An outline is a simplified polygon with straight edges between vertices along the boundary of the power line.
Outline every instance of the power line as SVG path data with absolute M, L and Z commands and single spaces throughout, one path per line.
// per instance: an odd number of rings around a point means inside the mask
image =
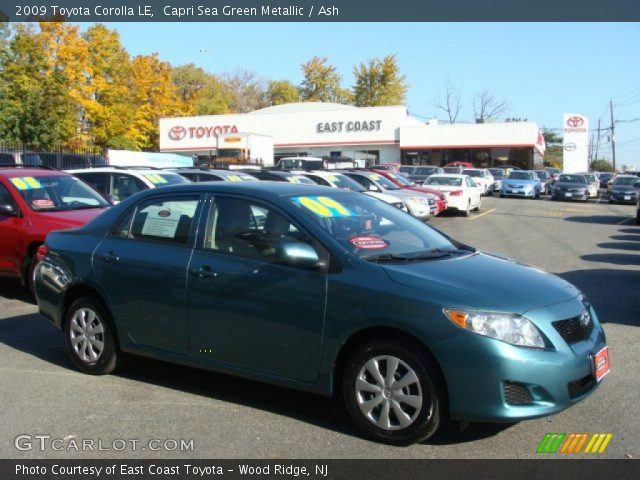
M 629 92 L 626 93 L 618 96 L 611 97 L 611 99 L 615 99 L 625 97 L 630 95 L 636 92 L 640 92 L 640 85 Z

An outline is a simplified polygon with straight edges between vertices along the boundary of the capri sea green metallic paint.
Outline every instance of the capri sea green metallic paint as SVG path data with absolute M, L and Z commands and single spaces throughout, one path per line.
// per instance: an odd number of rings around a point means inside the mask
M 128 199 L 81 228 L 50 234 L 45 242 L 50 252 L 37 268 L 36 289 L 40 311 L 49 322 L 62 330 L 65 312 L 74 298 L 88 294 L 101 298 L 113 317 L 118 344 L 123 351 L 186 365 L 228 373 L 326 395 L 334 395 L 348 347 L 366 336 L 387 340 L 395 331 L 414 341 L 435 364 L 445 384 L 450 416 L 462 420 L 510 421 L 545 416 L 567 408 L 593 392 L 599 383 L 585 381 L 584 389 L 571 391 L 569 385 L 592 375 L 593 356 L 605 346 L 605 336 L 596 314 L 575 287 L 559 278 L 529 266 L 470 249 L 466 254 L 417 262 L 369 262 L 349 251 L 318 223 L 303 215 L 290 199 L 296 195 L 331 195 L 331 188 L 278 183 L 221 183 L 180 185 L 146 191 Z M 214 195 L 243 197 L 270 206 L 296 221 L 319 245 L 323 267 L 309 270 L 201 250 L 206 222 L 204 211 Z M 190 196 L 199 200 L 188 246 L 155 245 L 108 236 L 113 226 L 138 202 L 170 194 Z M 509 313 L 526 317 L 536 326 L 544 342 L 544 348 L 520 347 L 461 328 L 446 316 L 444 309 Z M 589 335 L 569 344 L 551 323 L 563 320 L 583 318 L 593 323 Z M 517 383 L 528 391 L 532 400 L 525 404 L 507 403 L 505 385 Z M 216 273 L 201 271 L 208 256 Z M 117 262 L 108 261 L 108 255 L 117 255 Z M 360 195 L 344 191 L 340 195 Z

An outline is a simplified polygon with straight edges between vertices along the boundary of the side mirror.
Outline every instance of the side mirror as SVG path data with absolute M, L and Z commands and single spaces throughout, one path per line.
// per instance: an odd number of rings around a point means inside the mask
M 6 203 L 8 204 L 0 204 L 0 215 L 5 216 L 19 216 L 19 213 L 14 206 L 14 205 L 10 204 Z
M 282 263 L 293 266 L 305 268 L 315 268 L 319 265 L 320 260 L 316 251 L 313 247 L 305 243 L 284 243 L 276 248 L 276 259 Z

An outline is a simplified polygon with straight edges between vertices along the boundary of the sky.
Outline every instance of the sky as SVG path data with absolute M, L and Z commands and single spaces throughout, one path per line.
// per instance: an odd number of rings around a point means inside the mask
M 119 31 L 123 45 L 133 55 L 157 52 L 161 59 L 175 65 L 191 63 L 217 74 L 242 69 L 252 70 L 268 79 L 287 79 L 298 85 L 302 79 L 300 65 L 314 56 L 325 56 L 343 77 L 343 87 L 353 85 L 352 66 L 374 58 L 396 53 L 400 68 L 410 86 L 406 103 L 410 113 L 425 119 L 445 115 L 431 106 L 449 77 L 462 91 L 463 107 L 460 120 L 473 120 L 472 96 L 479 91 L 489 89 L 497 97 L 507 99 L 510 109 L 505 116 L 526 118 L 542 127 L 561 129 L 563 113 L 581 113 L 589 118 L 591 128 L 595 129 L 600 118 L 602 128 L 610 126 L 609 100 L 613 99 L 616 124 L 616 164 L 640 164 L 640 23 L 264 23 L 113 23 L 108 26 Z M 611 159 L 611 144 L 604 130 L 600 150 L 606 159 Z

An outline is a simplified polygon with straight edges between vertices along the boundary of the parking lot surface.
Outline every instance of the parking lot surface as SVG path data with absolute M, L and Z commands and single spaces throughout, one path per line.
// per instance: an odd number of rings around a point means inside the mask
M 12 281 L 0 280 L 0 458 L 146 458 L 151 457 L 190 458 L 536 458 L 536 449 L 546 433 L 613 433 L 613 438 L 601 458 L 640 458 L 637 407 L 640 385 L 640 229 L 632 220 L 634 207 L 592 202 L 587 204 L 486 197 L 480 212 L 466 218 L 448 215 L 431 219 L 430 224 L 450 235 L 482 250 L 507 256 L 555 273 L 581 288 L 592 301 L 604 326 L 611 352 L 612 371 L 592 397 L 555 416 L 513 424 L 453 424 L 428 442 L 399 449 L 361 439 L 338 401 L 223 375 L 141 359 L 131 359 L 126 369 L 115 375 L 95 378 L 76 371 L 67 355 L 62 335 L 38 316 L 37 309 L 24 289 Z M 31 450 L 20 451 L 13 444 L 20 434 L 63 439 L 62 446 L 88 439 L 103 442 L 103 447 L 112 448 L 116 439 L 140 441 L 134 449 L 77 452 L 73 449 L 41 451 L 35 441 Z M 192 451 L 152 451 L 146 447 L 151 440 L 193 440 Z

